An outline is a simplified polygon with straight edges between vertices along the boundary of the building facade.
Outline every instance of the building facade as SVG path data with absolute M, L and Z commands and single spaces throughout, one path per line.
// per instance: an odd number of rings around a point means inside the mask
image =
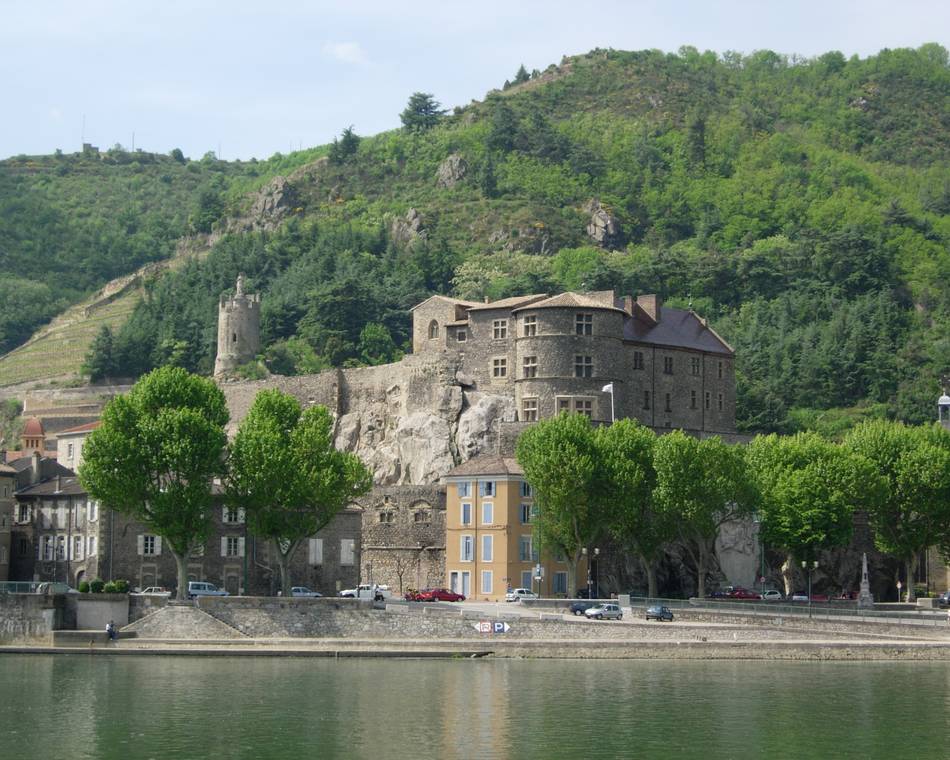
M 503 602 L 508 588 L 530 588 L 543 597 L 573 597 L 577 589 L 570 588 L 570 574 L 567 559 L 539 544 L 532 492 L 516 459 L 499 456 L 483 456 L 471 460 L 451 470 L 444 479 L 446 486 L 445 586 L 472 599 Z M 586 578 L 586 563 L 582 561 L 575 568 L 574 579 Z
M 4 463 L 4 457 L 0 456 L 0 583 L 9 580 L 9 573 L 11 562 L 12 536 L 12 528 L 14 513 L 15 470 Z
M 667 307 L 657 295 L 617 298 L 612 291 L 588 293 L 564 293 L 556 296 L 532 295 L 479 304 L 440 296 L 432 297 L 413 308 L 413 352 L 458 352 L 465 379 L 476 389 L 514 396 L 519 421 L 529 423 L 567 411 L 582 413 L 601 423 L 624 417 L 636 419 L 656 430 L 681 429 L 703 435 L 735 433 L 734 350 L 694 311 Z

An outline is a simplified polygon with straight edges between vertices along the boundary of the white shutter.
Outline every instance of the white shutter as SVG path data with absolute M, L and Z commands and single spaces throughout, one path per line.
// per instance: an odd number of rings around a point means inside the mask
M 244 524 L 246 517 L 246 512 L 244 508 L 238 508 L 238 522 Z
M 244 558 L 245 554 L 245 538 L 241 536 L 238 540 L 239 556 Z
M 309 564 L 314 566 L 322 564 L 322 557 L 323 543 L 322 539 L 312 538 L 309 541 Z
M 220 542 L 220 553 L 222 557 L 227 557 L 227 537 L 221 537 Z
M 154 545 L 155 549 L 154 551 L 155 555 L 161 555 L 162 551 L 162 536 L 156 536 Z
M 227 506 L 223 506 L 225 507 L 222 507 L 222 523 L 227 523 L 228 521 L 228 512 L 229 508 Z
M 140 534 L 137 537 L 137 554 L 141 557 L 144 553 L 144 535 Z

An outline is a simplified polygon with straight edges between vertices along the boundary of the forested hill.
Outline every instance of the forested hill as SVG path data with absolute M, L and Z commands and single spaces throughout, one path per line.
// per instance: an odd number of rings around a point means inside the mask
M 767 52 L 736 54 L 595 51 L 531 73 L 521 70 L 506 87 L 444 116 L 429 98 L 413 96 L 399 130 L 361 139 L 347 129 L 333 146 L 251 167 L 214 161 L 215 175 L 189 161 L 165 183 L 170 194 L 196 170 L 188 202 L 192 229 L 239 230 L 224 217 L 246 215 L 254 191 L 282 165 L 291 170 L 287 218 L 277 230 L 226 233 L 208 255 L 149 285 L 146 298 L 116 336 L 101 335 L 91 368 L 95 374 L 136 374 L 166 362 L 208 373 L 213 361 L 217 296 L 244 270 L 249 290 L 261 291 L 266 366 L 277 373 L 306 372 L 333 365 L 390 361 L 409 343 L 408 308 L 434 291 L 472 298 L 584 288 L 659 294 L 708 316 L 738 350 L 739 424 L 754 430 L 816 427 L 831 433 L 864 415 L 890 415 L 917 422 L 932 417 L 942 375 L 950 370 L 950 71 L 946 49 L 934 44 L 857 59 L 833 52 L 807 61 Z M 52 188 L 64 180 L 56 169 L 30 181 Z M 587 235 L 593 214 L 600 220 L 597 242 Z M 41 250 L 28 259 L 38 268 L 45 258 Z M 179 215 L 176 232 L 189 229 L 188 219 Z

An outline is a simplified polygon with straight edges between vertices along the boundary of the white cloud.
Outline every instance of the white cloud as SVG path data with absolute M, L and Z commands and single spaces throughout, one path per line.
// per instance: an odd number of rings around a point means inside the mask
M 323 53 L 327 56 L 343 63 L 355 65 L 366 65 L 369 61 L 365 52 L 359 43 L 353 42 L 338 42 L 334 43 L 325 43 L 322 48 Z

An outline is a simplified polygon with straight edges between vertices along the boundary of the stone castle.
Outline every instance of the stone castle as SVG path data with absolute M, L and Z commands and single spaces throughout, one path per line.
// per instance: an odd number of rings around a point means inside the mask
M 228 297 L 222 293 L 219 304 L 219 311 L 217 349 L 215 364 L 215 376 L 232 371 L 243 364 L 254 359 L 260 350 L 260 295 L 246 295 L 243 290 L 243 275 L 238 276 L 234 296 Z

